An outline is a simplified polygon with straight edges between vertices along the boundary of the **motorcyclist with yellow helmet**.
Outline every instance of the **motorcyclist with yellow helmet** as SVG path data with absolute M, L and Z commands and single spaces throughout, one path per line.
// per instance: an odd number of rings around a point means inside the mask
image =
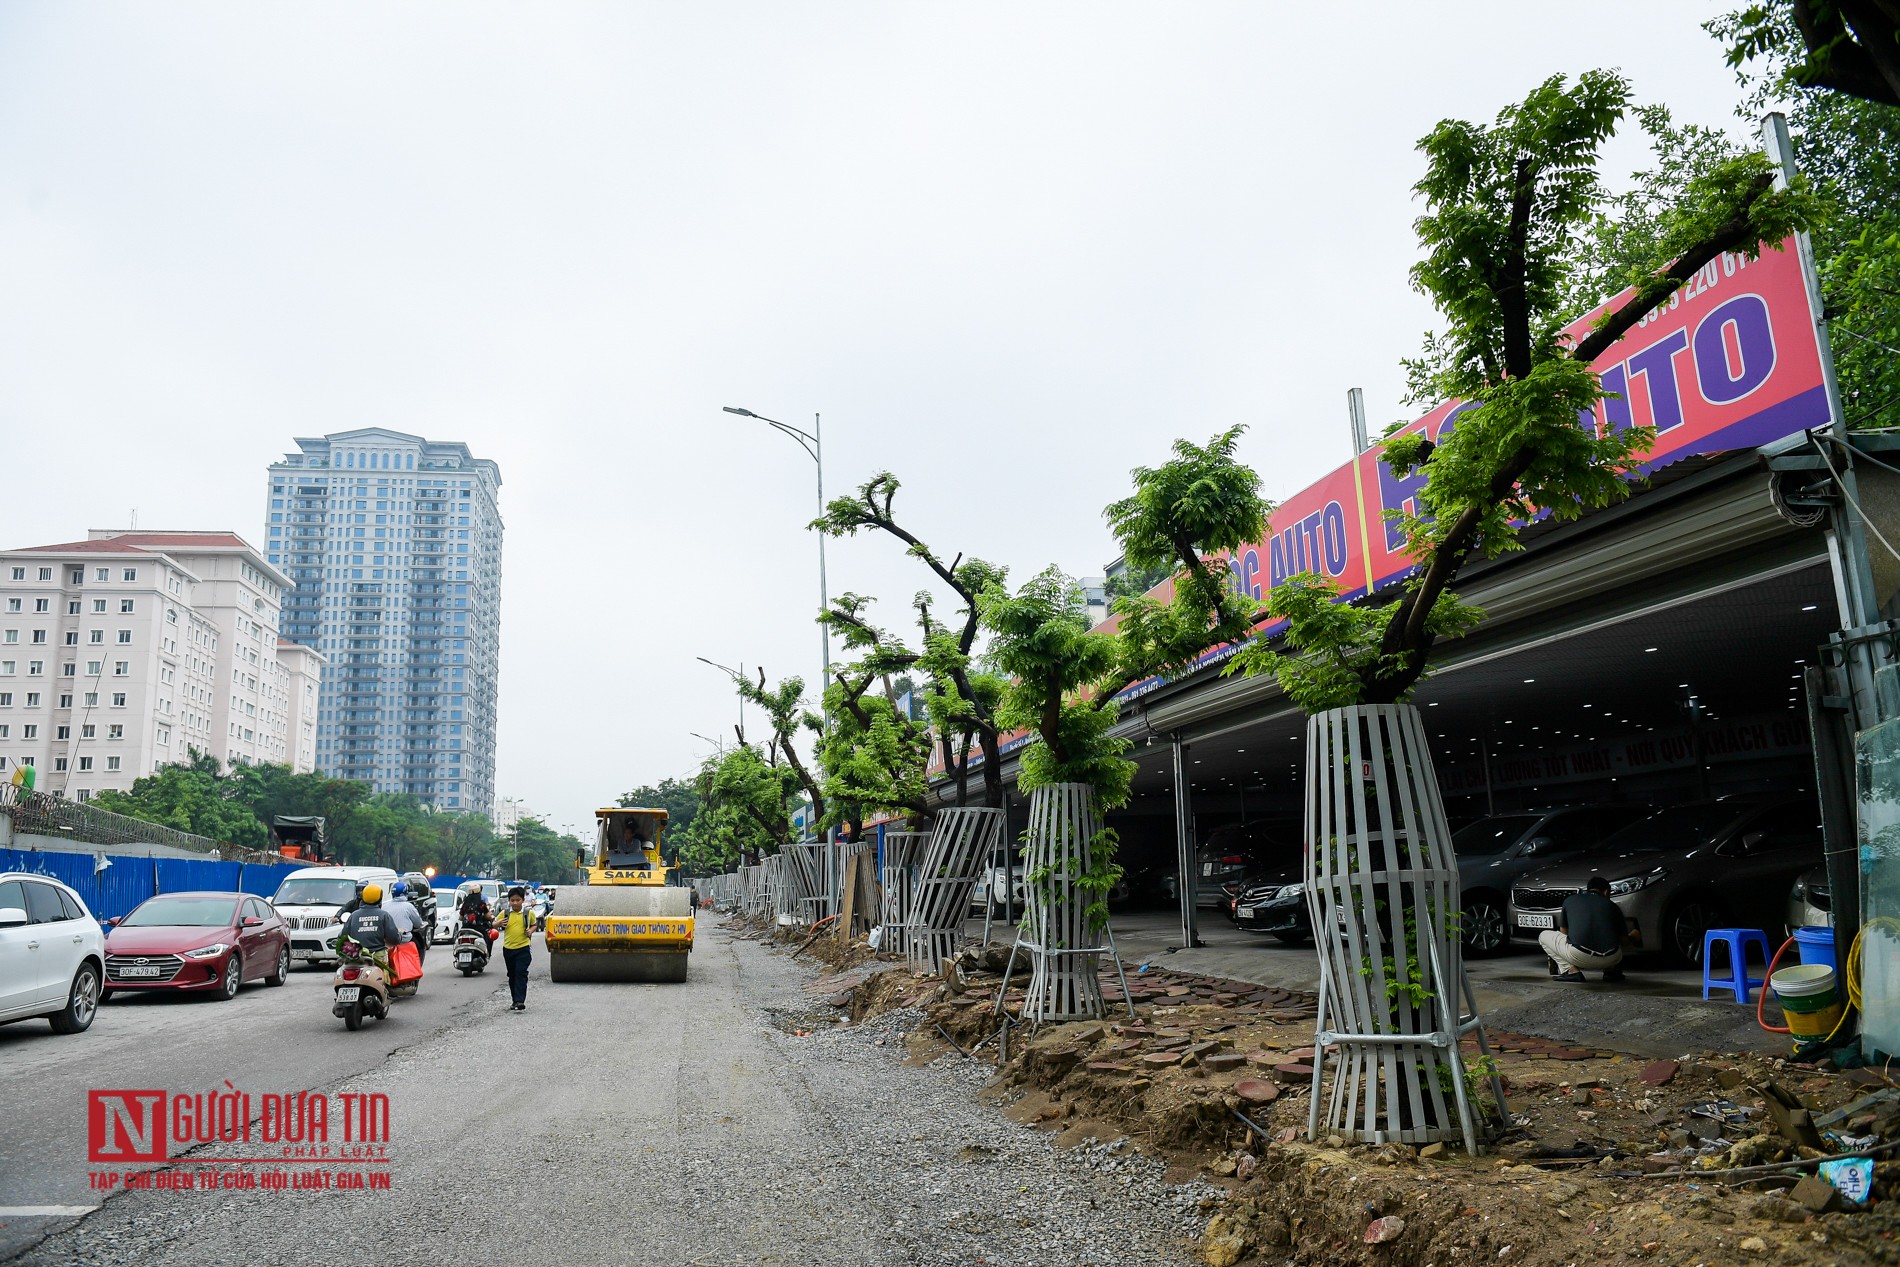
M 383 890 L 379 884 L 370 883 L 360 891 L 361 904 L 347 916 L 343 923 L 343 934 L 372 954 L 383 955 L 401 939 L 401 933 L 396 921 L 389 912 L 382 907 Z

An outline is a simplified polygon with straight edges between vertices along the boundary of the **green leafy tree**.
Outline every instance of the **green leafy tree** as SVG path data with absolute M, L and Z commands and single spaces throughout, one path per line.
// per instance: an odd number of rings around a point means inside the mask
M 1900 106 L 1900 7 L 1887 0 L 1766 0 L 1730 15 L 1720 23 L 1731 65 L 1741 66 L 1757 58 L 1771 58 L 1780 64 L 1782 78 L 1792 87 L 1827 90 L 1886 106 Z
M 1115 599 L 1125 597 L 1136 597 L 1146 594 L 1172 575 L 1172 569 L 1165 564 L 1144 568 L 1136 568 L 1131 565 L 1114 575 L 1107 577 L 1105 588 L 1107 596 L 1112 604 Z
M 1129 741 L 1111 735 L 1119 710 L 1108 691 L 1087 695 L 1112 673 L 1119 660 L 1117 635 L 1090 631 L 1086 601 L 1074 581 L 1053 567 L 1035 576 L 1013 595 L 998 582 L 977 597 L 982 619 L 991 636 L 987 654 L 996 672 L 1007 681 L 995 716 L 1002 727 L 1033 731 L 1033 742 L 1020 750 L 1019 786 L 1025 793 L 1062 782 L 1091 785 L 1098 805 L 1105 811 L 1127 803 L 1136 764 L 1123 756 Z M 1070 881 L 1088 900 L 1085 918 L 1098 931 L 1108 919 L 1107 896 L 1122 872 L 1115 858 L 1115 833 L 1105 830 L 1088 844 L 1089 870 Z M 1051 879 L 1039 866 L 1025 878 L 1040 886 Z
M 843 635 L 844 650 L 855 658 L 835 671 L 824 696 L 829 723 L 817 748 L 832 818 L 855 839 L 861 836 L 866 815 L 888 811 L 909 816 L 915 829 L 923 829 L 931 815 L 925 773 L 932 744 L 927 722 L 914 719 L 898 707 L 897 676 L 918 664 L 919 656 L 867 620 L 868 598 L 848 593 L 836 599 L 821 619 Z
M 498 839 L 491 822 L 482 814 L 470 812 L 458 814 L 437 814 L 429 822 L 433 837 L 427 864 L 436 866 L 439 873 L 447 875 L 480 875 L 495 871 Z
M 1783 100 L 1798 164 L 1826 205 L 1826 213 L 1812 228 L 1812 240 L 1830 322 L 1831 339 L 1847 424 L 1858 428 L 1900 424 L 1900 103 L 1851 92 L 1806 73 L 1813 65 L 1811 52 L 1789 4 L 1774 4 L 1733 13 L 1709 23 L 1707 28 L 1725 44 L 1747 94 L 1738 112 L 1748 118 Z
M 774 761 L 756 745 L 744 744 L 705 760 L 695 781 L 700 806 L 686 831 L 674 840 L 679 864 L 690 874 L 716 874 L 740 865 L 750 865 L 779 850 L 791 835 L 789 806 L 800 785 L 798 777 L 785 763 Z
M 1110 734 L 1119 709 L 1106 693 L 1089 696 L 1083 693 L 1103 681 L 1119 661 L 1116 636 L 1090 631 L 1086 604 L 1074 581 L 1053 567 L 1038 574 L 1013 594 L 997 584 L 978 596 L 983 623 L 991 634 L 987 657 L 1007 682 L 997 716 L 1002 727 L 1032 731 L 1035 740 L 1021 751 L 1020 787 L 1025 791 L 1062 782 L 1091 784 L 1103 809 L 1115 808 L 1127 802 L 1135 764 L 1121 756 L 1129 743 Z
M 473 874 L 493 869 L 498 861 L 497 838 L 487 817 L 474 813 L 434 813 L 416 797 L 404 794 L 372 794 L 368 785 L 314 773 L 295 773 L 286 765 L 235 763 L 226 771 L 215 758 L 193 750 L 183 762 L 161 768 L 123 792 L 106 790 L 93 799 L 98 807 L 229 843 L 268 848 L 270 823 L 279 815 L 324 817 L 328 847 L 335 860 L 347 864 L 379 864 L 411 869 L 433 865 L 446 874 Z
M 798 751 L 798 742 L 807 733 L 822 743 L 824 728 L 822 718 L 804 707 L 804 681 L 798 676 L 787 677 L 775 686 L 768 686 L 765 671 L 760 668 L 756 681 L 740 678 L 735 679 L 740 697 L 762 709 L 771 732 L 759 757 L 765 765 L 788 772 L 799 789 L 812 801 L 814 822 L 826 823 L 828 811 L 824 787 L 818 774 L 805 764 Z M 748 745 L 742 729 L 739 734 L 742 749 Z M 703 804 L 707 795 L 702 781 L 699 785 Z
M 221 773 L 217 760 L 193 749 L 185 762 L 166 766 L 136 781 L 128 792 L 102 791 L 92 801 L 98 808 L 198 835 L 221 843 L 260 848 L 268 846 L 268 834 L 256 815 L 234 796 L 235 784 Z
M 1587 238 L 1603 199 L 1599 153 L 1632 108 L 1629 85 L 1617 75 L 1597 70 L 1570 82 L 1554 76 L 1486 125 L 1446 119 L 1421 141 L 1428 171 L 1415 187 L 1427 206 L 1416 225 L 1425 256 L 1412 270 L 1413 285 L 1433 301 L 1444 323 L 1409 367 L 1413 402 L 1477 401 L 1435 445 L 1418 434 L 1388 434 L 1385 459 L 1396 473 L 1424 472 L 1416 515 L 1396 517 L 1417 567 L 1396 598 L 1369 617 L 1321 618 L 1329 583 L 1310 574 L 1275 590 L 1268 611 L 1288 620 L 1287 656 L 1257 642 L 1236 657 L 1231 670 L 1275 672 L 1298 704 L 1310 711 L 1351 703 L 1386 703 L 1406 698 L 1423 673 L 1436 640 L 1465 632 L 1482 614 L 1458 602 L 1450 587 L 1467 562 L 1517 549 L 1517 524 L 1540 512 L 1561 521 L 1628 495 L 1627 475 L 1654 438 L 1641 427 L 1600 435 L 1577 422 L 1605 396 L 1591 362 L 1709 261 L 1729 252 L 1751 258 L 1811 221 L 1816 203 L 1802 188 L 1777 192 L 1766 157 L 1751 153 L 1722 160 L 1686 185 L 1663 216 L 1650 250 L 1622 279 L 1635 289 L 1573 342 L 1562 334 L 1580 263 L 1579 238 Z
M 1106 692 L 1151 675 L 1186 670 L 1208 649 L 1225 642 L 1240 643 L 1252 630 L 1255 604 L 1237 590 L 1223 556 L 1263 538 L 1270 506 L 1261 494 L 1259 476 L 1235 457 L 1243 426 L 1215 435 L 1205 447 L 1177 439 L 1171 460 L 1157 468 L 1139 467 L 1132 472 L 1135 491 L 1103 512 L 1131 567 L 1173 576 L 1173 594 L 1165 601 L 1142 594 L 1120 596 L 1113 604 L 1118 620 L 1115 661 L 1099 685 Z
M 621 795 L 616 802 L 621 807 L 663 808 L 668 813 L 667 837 L 684 839 L 700 806 L 700 799 L 694 780 L 667 776 L 656 785 L 643 785 Z
M 955 594 L 961 605 L 947 622 L 934 616 L 934 598 L 922 591 L 912 600 L 919 619 L 922 648 L 909 666 L 925 675 L 925 703 L 947 772 L 955 779 L 957 805 L 967 805 L 971 746 L 981 753 L 982 804 L 999 808 L 1003 802 L 999 728 L 995 713 L 1002 697 L 1003 684 L 979 669 L 974 648 L 981 626 L 978 596 L 1006 579 L 1006 571 L 982 560 L 956 556 L 948 562 L 896 518 L 893 504 L 901 483 L 887 470 L 863 484 L 853 495 L 835 499 L 811 526 L 832 537 L 847 537 L 865 529 L 881 532 L 903 543 L 907 553 L 919 560 L 935 579 Z M 824 617 L 836 626 L 847 625 L 856 613 L 836 604 Z
M 574 861 L 583 844 L 577 836 L 557 831 L 538 816 L 523 815 L 510 832 L 495 837 L 497 871 L 505 877 L 540 883 L 567 883 L 575 877 Z

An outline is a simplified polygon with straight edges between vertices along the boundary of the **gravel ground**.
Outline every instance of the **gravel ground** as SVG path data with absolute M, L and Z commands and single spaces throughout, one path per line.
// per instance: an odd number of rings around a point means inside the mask
M 786 1013 L 807 1008 L 809 968 L 706 921 L 687 985 L 550 985 L 539 962 L 527 1013 L 509 1014 L 497 998 L 336 1090 L 388 1092 L 394 1108 L 392 1188 L 363 1194 L 130 1192 L 14 1261 L 38 1265 L 252 1264 L 329 1257 L 342 1245 L 442 1261 L 496 1262 L 531 1253 L 536 1261 L 589 1263 L 950 1265 L 982 1262 L 1003 1267 L 1184 1263 L 1214 1188 L 1164 1186 L 1161 1165 L 1112 1140 L 1061 1152 L 1046 1134 L 1011 1122 L 975 1098 L 988 1067 L 950 1055 L 923 1069 L 902 1065 L 902 1032 L 918 1020 L 906 1011 L 801 1037 L 786 1032 Z M 354 1238 L 349 1219 L 361 1218 L 367 1237 Z

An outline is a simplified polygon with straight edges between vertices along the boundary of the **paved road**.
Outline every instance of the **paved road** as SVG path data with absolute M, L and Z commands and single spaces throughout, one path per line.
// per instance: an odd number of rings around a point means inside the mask
M 1555 984 L 1547 976 L 1544 957 L 1533 943 L 1518 941 L 1501 957 L 1465 960 L 1478 1005 L 1491 1027 L 1604 1046 L 1662 1058 L 1692 1050 L 1784 1052 L 1787 1039 L 1763 1032 L 1757 1027 L 1754 1007 L 1721 1000 L 1701 1001 L 1700 970 L 1668 966 L 1650 956 L 1631 959 L 1626 983 L 1608 986 L 1594 977 L 1585 985 Z M 1121 955 L 1126 962 L 1307 990 L 1319 989 L 1318 958 L 1311 944 L 1286 945 L 1270 937 L 1240 930 L 1219 913 L 1203 910 L 1200 931 L 1204 946 L 1182 952 L 1177 913 L 1149 911 L 1116 914 L 1113 925 Z M 981 920 L 972 920 L 963 927 L 971 937 L 981 936 Z
M 382 1065 L 397 1049 L 424 1042 L 490 1007 L 505 983 L 498 963 L 485 974 L 465 979 L 448 969 L 447 946 L 439 946 L 428 957 L 433 972 L 415 997 L 400 1004 L 394 1016 L 351 1035 L 330 1012 L 330 971 L 296 968 L 283 988 L 248 984 L 234 1001 L 132 994 L 106 1003 L 89 1032 L 74 1036 L 56 1036 L 42 1020 L 0 1026 L 0 1116 L 6 1142 L 0 1149 L 0 1208 L 97 1205 L 101 1197 L 89 1189 L 86 1150 L 87 1091 L 137 1087 L 210 1093 L 226 1080 L 255 1093 L 317 1089 Z M 56 1219 L 0 1217 L 0 1261 L 41 1236 Z
M 241 1087 L 386 1092 L 394 1110 L 388 1191 L 122 1192 L 22 1253 L 16 1229 L 12 1260 L 32 1267 L 210 1265 L 326 1261 L 357 1236 L 356 1256 L 453 1262 L 753 1264 L 937 1264 L 1174 1263 L 1198 1193 L 1162 1186 L 1159 1163 L 1052 1149 L 1048 1136 L 1009 1122 L 973 1096 L 987 1068 L 951 1058 L 927 1069 L 902 1065 L 895 1029 L 839 1027 L 806 1038 L 810 968 L 705 921 L 686 985 L 552 985 L 538 962 L 526 1013 L 509 1012 L 495 978 L 426 980 L 422 994 L 390 1024 L 350 1035 L 326 1013 L 317 976 L 224 1004 L 138 1007 L 162 1023 L 148 1030 L 111 1008 L 89 1037 L 55 1040 L 32 1032 L 0 1038 L 0 1122 L 33 1121 L 31 1132 L 0 1161 L 0 1203 L 98 1201 L 83 1185 L 83 1093 L 89 1086 L 209 1087 L 228 1076 Z M 192 1156 L 246 1155 L 215 1144 Z

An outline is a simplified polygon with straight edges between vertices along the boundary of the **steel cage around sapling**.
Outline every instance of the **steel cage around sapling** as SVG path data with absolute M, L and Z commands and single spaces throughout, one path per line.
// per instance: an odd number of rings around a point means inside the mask
M 1470 1032 L 1488 1056 L 1488 1045 L 1463 966 L 1457 923 L 1460 900 L 1458 871 L 1422 721 L 1411 704 L 1348 706 L 1314 715 L 1308 724 L 1306 897 L 1320 957 L 1321 990 L 1308 1135 L 1318 1136 L 1325 1073 L 1333 1073 L 1324 1111 L 1329 1131 L 1359 1142 L 1462 1141 L 1470 1153 L 1479 1152 L 1482 1138 L 1458 1044 Z M 1493 1074 L 1492 1090 L 1503 1111 L 1502 1086 Z

